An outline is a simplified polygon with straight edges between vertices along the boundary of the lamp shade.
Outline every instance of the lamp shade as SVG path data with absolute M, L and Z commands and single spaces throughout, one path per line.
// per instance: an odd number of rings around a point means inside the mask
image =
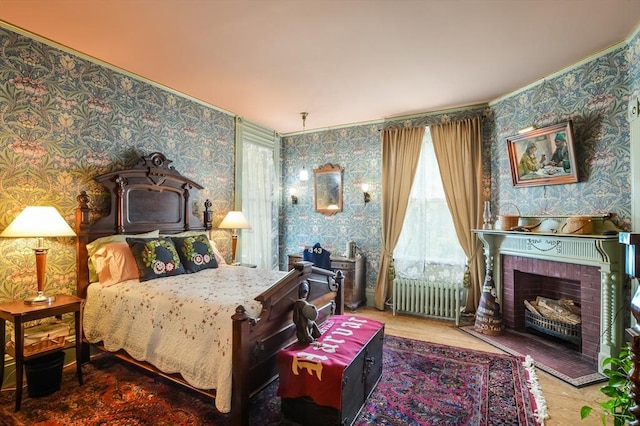
M 59 213 L 56 208 L 49 206 L 28 206 L 20 213 L 0 235 L 0 237 L 6 237 L 23 238 L 34 237 L 38 238 L 45 237 L 60 237 L 75 236 L 76 234 Z
M 229 211 L 217 228 L 226 229 L 246 229 L 251 228 L 244 214 L 240 211 Z

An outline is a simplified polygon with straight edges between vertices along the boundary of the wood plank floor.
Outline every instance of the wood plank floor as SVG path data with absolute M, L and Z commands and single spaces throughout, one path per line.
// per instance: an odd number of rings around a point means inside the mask
M 391 335 L 495 353 L 501 353 L 502 351 L 458 329 L 452 321 L 446 321 L 425 318 L 403 314 L 394 316 L 390 311 L 382 311 L 369 307 L 360 307 L 356 314 L 385 322 L 385 333 Z M 545 422 L 545 426 L 568 426 L 572 425 L 587 426 L 601 425 L 600 417 L 595 413 L 585 420 L 580 420 L 580 410 L 582 406 L 589 405 L 599 412 L 597 403 L 607 398 L 598 390 L 603 384 L 598 384 L 581 388 L 576 388 L 536 368 L 539 383 L 547 402 L 549 417 Z

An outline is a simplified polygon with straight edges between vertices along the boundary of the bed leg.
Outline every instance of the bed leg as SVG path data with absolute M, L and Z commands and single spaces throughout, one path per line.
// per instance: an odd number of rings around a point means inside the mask
M 231 409 L 232 425 L 237 426 L 244 426 L 249 424 L 249 399 L 250 395 L 248 382 L 250 378 L 246 375 L 249 370 L 249 349 L 248 344 L 249 334 L 249 318 L 243 306 L 237 306 L 236 313 L 232 316 L 233 324 L 233 339 L 232 362 L 232 394 Z

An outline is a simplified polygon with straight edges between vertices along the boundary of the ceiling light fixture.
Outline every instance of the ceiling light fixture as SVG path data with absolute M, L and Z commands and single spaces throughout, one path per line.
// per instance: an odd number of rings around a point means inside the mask
M 310 178 L 308 172 L 304 166 L 303 166 L 299 174 L 299 180 L 302 181 L 306 181 Z M 300 114 L 302 118 L 302 128 L 303 126 L 302 135 L 302 139 L 304 139 L 305 133 L 305 129 L 306 119 L 309 113 L 305 112 L 301 112 Z

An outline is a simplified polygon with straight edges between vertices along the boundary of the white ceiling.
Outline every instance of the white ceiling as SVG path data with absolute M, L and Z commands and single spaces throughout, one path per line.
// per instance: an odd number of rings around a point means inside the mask
M 583 60 L 615 44 L 627 40 L 640 22 L 640 0 L 234 0 L 0 0 L 0 20 L 42 37 L 284 133 L 302 131 L 301 111 L 308 111 L 306 130 L 377 120 L 388 117 L 440 110 L 488 102 L 528 85 Z

